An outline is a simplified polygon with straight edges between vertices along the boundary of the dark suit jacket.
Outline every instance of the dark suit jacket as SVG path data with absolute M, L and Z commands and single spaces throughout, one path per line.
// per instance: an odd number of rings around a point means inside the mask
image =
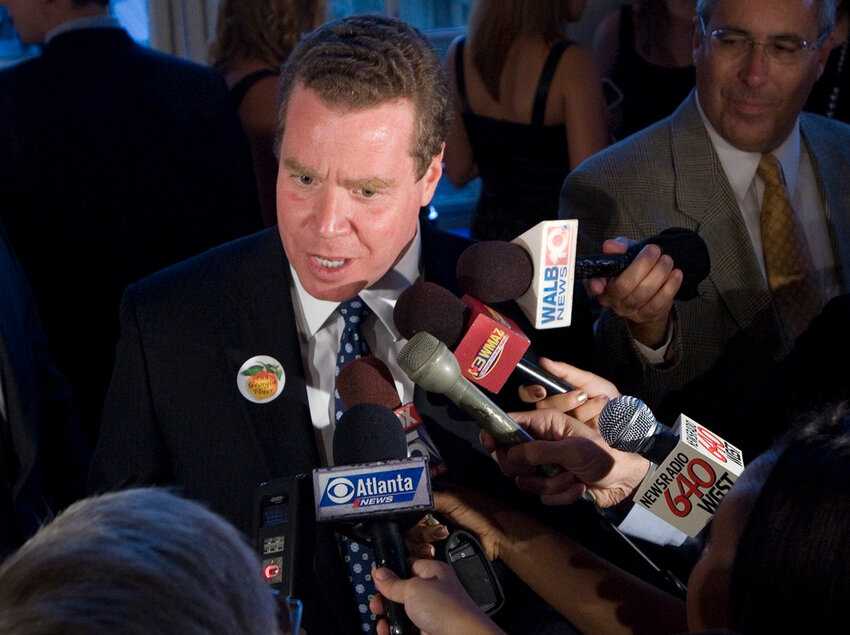
M 723 355 L 711 369 L 668 398 L 657 413 L 660 421 L 671 422 L 681 413 L 685 413 L 743 450 L 745 463 L 751 461 L 791 427 L 802 421 L 808 412 L 850 398 L 850 293 L 831 299 L 796 341 L 790 354 L 778 363 L 767 365 L 762 372 L 753 374 L 734 354 Z
M 0 228 L 0 371 L 6 413 L 5 422 L 0 419 L 0 558 L 19 545 L 55 512 L 84 495 L 89 452 L 71 405 L 71 397 L 67 383 L 50 363 L 46 343 L 29 286 L 4 231 Z
M 276 227 L 220 247 L 160 273 L 127 288 L 122 304 L 122 331 L 114 374 L 105 405 L 101 435 L 95 452 L 91 484 L 97 489 L 123 486 L 130 483 L 175 484 L 189 497 L 204 501 L 247 533 L 251 532 L 254 489 L 265 480 L 311 471 L 320 465 L 308 404 L 297 328 L 291 305 L 289 268 Z M 504 498 L 517 493 L 511 479 L 504 478 L 493 461 L 480 448 L 477 425 L 445 399 L 416 388 L 415 404 L 450 470 L 441 480 L 457 482 Z M 305 599 L 305 628 L 312 633 L 346 632 L 339 624 L 354 624 L 352 596 L 331 536 L 320 528 L 316 533 L 313 590 Z M 286 375 L 282 394 L 268 404 L 249 403 L 238 391 L 236 381 L 241 364 L 259 353 L 280 360 Z M 437 231 L 422 223 L 424 278 L 457 291 L 455 268 L 457 259 L 469 240 Z M 546 332 L 546 354 L 587 363 L 593 341 L 588 317 L 570 329 Z
M 109 379 L 118 332 L 118 307 L 124 286 L 162 268 L 261 227 L 248 146 L 221 75 L 214 70 L 140 47 L 120 28 L 78 30 L 59 35 L 44 47 L 43 55 L 0 72 L 0 216 L 31 282 L 56 366 L 69 378 L 84 426 L 93 438 Z
M 656 407 L 665 396 L 707 370 L 727 350 L 734 348 L 740 362 L 755 370 L 788 353 L 791 342 L 783 341 L 770 294 L 732 190 L 698 112 L 693 92 L 671 116 L 591 157 L 568 175 L 561 193 L 561 217 L 579 219 L 578 253 L 597 253 L 605 239 L 620 236 L 641 240 L 673 225 L 696 230 L 709 247 L 711 274 L 699 285 L 699 298 L 674 302 L 677 322 L 673 346 L 679 353 L 672 365 L 651 367 L 636 349 L 624 320 L 603 309 L 596 333 L 600 373 L 615 382 L 623 392 L 637 395 Z M 800 116 L 802 151 L 809 151 L 826 208 L 826 222 L 832 234 L 836 264 L 846 277 L 850 269 L 850 126 L 805 112 Z

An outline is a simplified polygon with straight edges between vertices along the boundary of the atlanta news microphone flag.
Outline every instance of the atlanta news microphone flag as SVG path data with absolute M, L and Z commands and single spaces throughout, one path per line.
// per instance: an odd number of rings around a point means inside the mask
M 600 434 L 613 449 L 637 453 L 658 465 L 646 475 L 633 497 L 634 502 L 693 538 L 709 523 L 720 502 L 744 470 L 743 458 L 740 450 L 684 414 L 680 415 L 672 431 L 659 423 L 646 405 L 636 397 L 622 396 L 611 400 L 603 409 L 598 418 Z

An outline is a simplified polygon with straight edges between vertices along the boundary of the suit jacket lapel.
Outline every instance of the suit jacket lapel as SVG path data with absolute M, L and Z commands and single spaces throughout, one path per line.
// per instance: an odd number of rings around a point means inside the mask
M 672 153 L 676 178 L 676 202 L 680 211 L 692 219 L 709 247 L 711 270 L 709 277 L 739 327 L 743 329 L 757 321 L 771 306 L 769 292 L 736 200 L 696 107 L 694 92 L 689 99 L 680 106 L 672 117 L 670 128 Z
M 227 357 L 228 389 L 233 390 L 241 406 L 240 410 L 258 460 L 263 463 L 267 474 L 275 477 L 307 472 L 320 464 L 308 405 L 298 332 L 291 304 L 289 267 L 276 228 L 270 228 L 256 244 L 256 254 L 238 265 L 235 271 L 236 284 L 231 286 L 231 310 L 236 314 L 232 320 L 222 320 L 221 343 Z M 258 355 L 270 356 L 280 362 L 284 372 L 282 393 L 272 401 L 260 404 L 250 402 L 239 393 L 236 382 L 240 369 L 247 360 Z
M 840 283 L 843 291 L 848 292 L 850 265 L 850 192 L 850 148 L 836 144 L 829 128 L 818 118 L 804 114 L 800 117 L 801 131 L 805 146 L 813 160 L 813 165 L 822 198 L 825 202 L 825 211 Z M 825 188 L 823 183 L 829 183 L 829 187 Z

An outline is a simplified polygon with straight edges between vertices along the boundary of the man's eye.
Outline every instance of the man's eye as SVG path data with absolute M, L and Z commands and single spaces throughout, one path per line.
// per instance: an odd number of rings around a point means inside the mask
M 781 55 L 794 55 L 804 47 L 799 41 L 789 40 L 776 40 L 769 43 L 774 52 Z
M 748 47 L 749 43 L 748 38 L 738 35 L 726 34 L 718 38 L 719 43 L 723 46 L 729 48 L 741 48 Z
M 305 175 L 301 175 L 297 178 L 301 184 L 308 185 L 312 184 L 314 182 L 314 178 L 311 176 Z
M 373 196 L 377 195 L 377 191 L 368 189 L 362 189 L 361 188 L 360 193 L 363 197 L 368 198 L 375 197 Z

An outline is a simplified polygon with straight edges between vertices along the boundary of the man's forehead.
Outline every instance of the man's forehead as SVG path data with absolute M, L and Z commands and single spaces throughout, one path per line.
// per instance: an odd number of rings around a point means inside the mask
M 817 26 L 817 0 L 719 0 L 709 20 L 716 26 L 737 27 L 743 30 L 759 31 L 773 35 L 781 35 L 795 33 L 812 25 Z

